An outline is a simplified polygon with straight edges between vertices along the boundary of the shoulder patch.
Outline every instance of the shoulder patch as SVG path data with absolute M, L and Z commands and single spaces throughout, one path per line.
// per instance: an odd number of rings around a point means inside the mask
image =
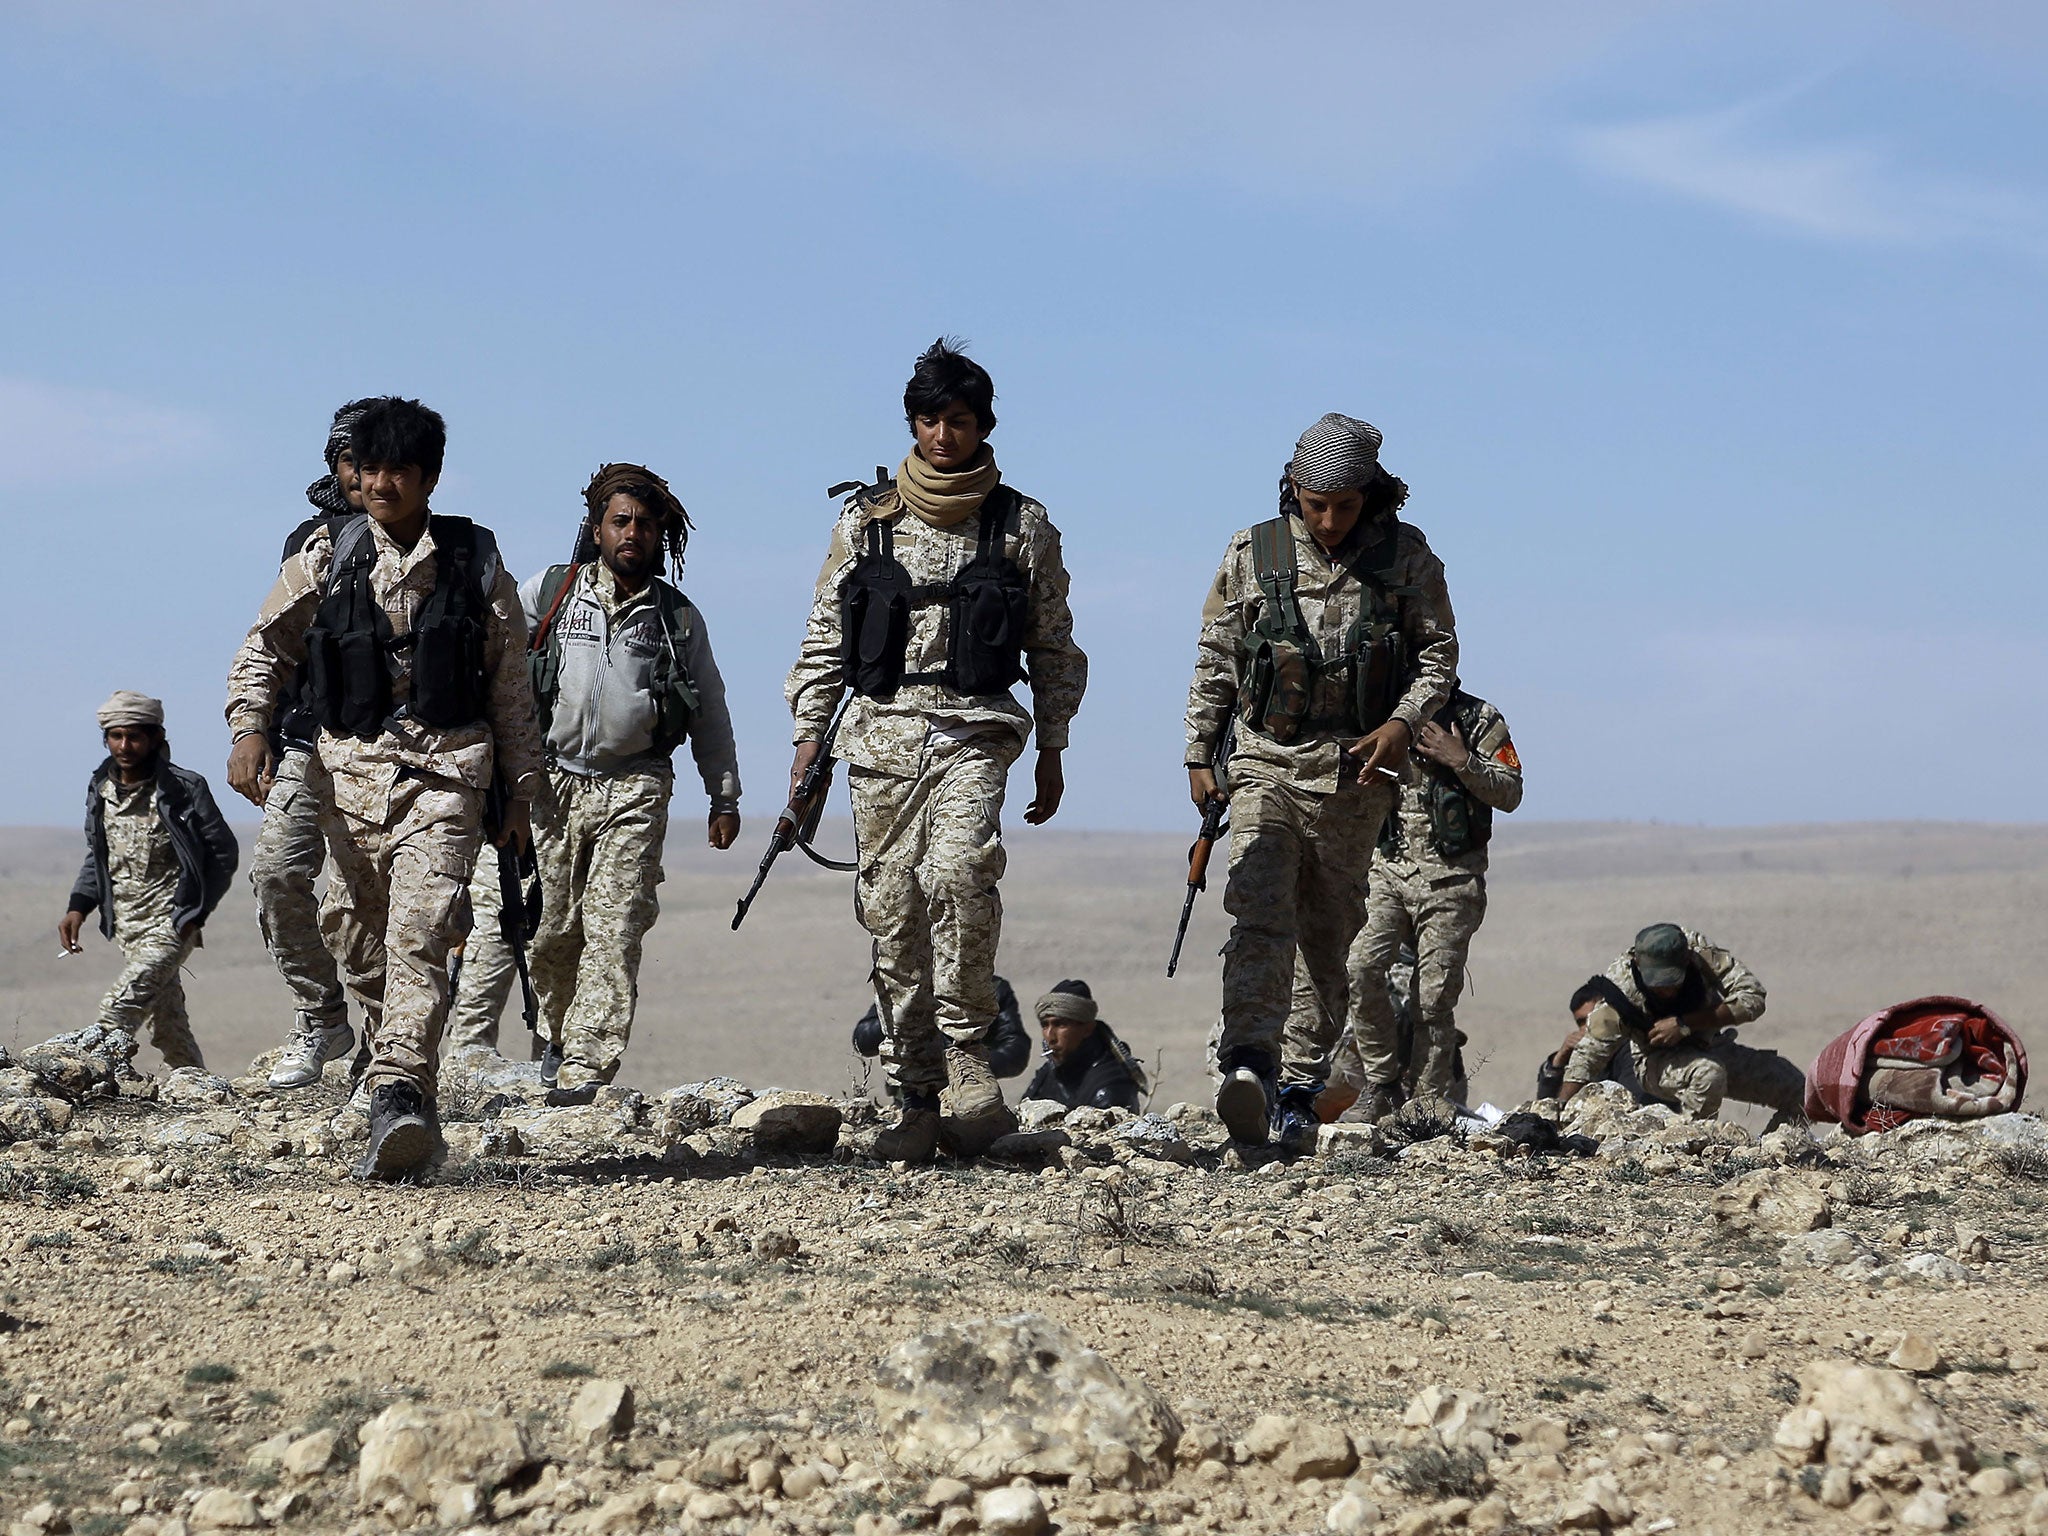
M 1522 765 L 1511 738 L 1503 741 L 1497 751 L 1493 754 L 1496 761 L 1513 770 L 1519 771 Z

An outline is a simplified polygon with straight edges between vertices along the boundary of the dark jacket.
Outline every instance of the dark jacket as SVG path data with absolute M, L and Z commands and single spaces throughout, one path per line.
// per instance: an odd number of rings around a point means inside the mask
M 985 1039 L 990 1070 L 998 1078 L 1012 1077 L 1021 1073 L 1030 1062 L 1032 1043 L 1023 1023 L 1020 1005 L 1011 984 L 999 975 L 995 980 L 999 1010 Z M 854 1027 L 851 1041 L 857 1053 L 865 1058 L 879 1055 L 883 1038 L 877 1005 L 872 1003 Z
M 1047 1057 L 1023 1093 L 1025 1099 L 1049 1100 L 1070 1107 L 1118 1107 L 1135 1110 L 1139 1107 L 1141 1071 L 1127 1047 L 1106 1024 L 1098 1021 L 1095 1029 L 1067 1062 L 1059 1063 Z
M 158 811 L 169 832 L 179 871 L 172 916 L 173 926 L 181 929 L 188 923 L 205 921 L 227 891 L 239 862 L 238 842 L 219 811 L 203 775 L 175 766 L 160 750 L 156 778 Z M 85 828 L 88 850 L 67 908 L 84 914 L 99 910 L 101 935 L 113 938 L 114 915 L 103 814 L 102 784 L 116 772 L 111 756 L 95 772 L 89 784 Z

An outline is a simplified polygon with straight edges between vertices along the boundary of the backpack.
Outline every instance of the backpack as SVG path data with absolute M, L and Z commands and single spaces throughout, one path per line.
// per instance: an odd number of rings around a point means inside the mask
M 428 526 L 435 543 L 436 581 L 410 635 L 396 639 L 369 580 L 377 556 L 369 516 L 360 513 L 344 522 L 333 535 L 333 558 L 324 595 L 306 639 L 304 707 L 311 718 L 334 735 L 373 740 L 392 717 L 393 654 L 411 651 L 411 694 L 405 715 L 435 729 L 450 729 L 474 724 L 485 716 L 487 703 L 484 671 L 488 583 L 495 579 L 499 557 L 493 536 L 465 517 L 431 515 Z
M 1431 845 L 1439 856 L 1448 861 L 1486 847 L 1492 838 L 1494 809 L 1470 792 L 1455 772 L 1437 763 L 1423 761 L 1424 779 L 1421 788 L 1429 819 Z M 1459 689 L 1435 716 L 1436 723 L 1456 726 L 1469 751 L 1476 753 L 1484 721 L 1484 701 Z M 1390 858 L 1404 857 L 1405 843 L 1397 815 L 1388 815 L 1382 824 L 1378 847 Z
M 1284 516 L 1255 525 L 1250 533 L 1254 575 L 1263 598 L 1258 619 L 1240 642 L 1241 716 L 1247 726 L 1281 745 L 1290 744 L 1306 732 L 1333 731 L 1360 736 L 1388 720 L 1407 680 L 1406 640 L 1399 628 L 1398 600 L 1415 589 L 1393 586 L 1385 578 L 1397 551 L 1399 524 L 1393 524 L 1385 537 L 1359 553 L 1347 568 L 1359 582 L 1366 599 L 1339 652 L 1326 658 L 1302 618 L 1297 593 L 1299 574 L 1291 518 Z M 1344 676 L 1344 705 L 1338 714 L 1318 717 L 1311 713 L 1316 681 L 1331 675 Z
M 664 643 L 653 660 L 649 689 L 656 712 L 653 749 L 667 755 L 683 744 L 700 701 L 683 659 L 690 637 L 688 598 L 658 576 L 652 582 Z M 528 663 L 537 715 L 544 739 L 550 727 L 560 685 L 560 644 L 556 617 L 573 589 L 585 563 L 551 566 L 542 577 L 536 605 L 542 616 L 529 640 Z

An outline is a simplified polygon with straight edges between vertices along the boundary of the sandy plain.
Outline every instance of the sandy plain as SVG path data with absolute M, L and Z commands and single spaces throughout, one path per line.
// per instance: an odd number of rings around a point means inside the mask
M 1770 1010 L 1743 1038 L 1779 1049 L 1804 1066 L 1828 1037 L 1885 1004 L 1930 993 L 1957 992 L 1988 1004 L 2027 1034 L 2048 995 L 2048 826 L 1907 823 L 1709 829 L 1654 825 L 1506 821 L 1495 842 L 1488 919 L 1476 943 L 1461 1024 L 1470 1034 L 1475 1094 L 1508 1106 L 1528 1096 L 1537 1060 L 1561 1038 L 1571 988 L 1622 952 L 1640 925 L 1669 918 L 1732 947 L 1766 982 Z M 851 913 L 850 881 L 786 856 L 740 933 L 728 925 L 769 830 L 764 817 L 750 820 L 738 849 L 713 855 L 679 816 L 671 835 L 662 916 L 648 941 L 638 1022 L 622 1079 L 649 1092 L 721 1073 L 762 1084 L 842 1093 L 862 1075 L 847 1034 L 866 1003 L 867 944 Z M 1184 888 L 1185 838 L 1019 827 L 1010 832 L 1001 968 L 1028 1002 L 1063 976 L 1088 978 L 1108 1017 L 1156 1069 L 1157 1104 L 1203 1097 L 1203 1048 L 1217 1005 L 1224 918 L 1219 881 L 1200 900 L 1178 978 L 1163 971 Z M 13 1049 L 84 1024 L 119 966 L 115 949 L 89 932 L 85 955 L 60 960 L 54 932 L 83 844 L 76 830 L 0 828 L 0 1041 Z M 280 1040 L 290 1018 L 285 990 L 262 952 L 246 880 L 239 877 L 191 964 L 187 985 L 194 1025 L 214 1067 L 231 1075 Z

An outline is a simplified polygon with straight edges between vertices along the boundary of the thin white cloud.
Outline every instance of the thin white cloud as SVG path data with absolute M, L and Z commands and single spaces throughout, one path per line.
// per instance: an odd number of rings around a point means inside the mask
M 215 449 L 220 438 L 208 420 L 189 410 L 165 406 L 109 390 L 77 387 L 26 378 L 0 376 L 0 486 L 32 487 L 127 478 L 154 465 L 187 464 Z
M 1930 246 L 1955 244 L 2048 256 L 2048 206 L 2037 196 L 1964 178 L 1916 172 L 1874 141 L 1799 142 L 1774 122 L 1788 92 L 1705 112 L 1665 116 L 1581 130 L 1574 139 L 1579 159 L 1597 172 L 1709 205 L 1797 235 L 1844 243 Z

